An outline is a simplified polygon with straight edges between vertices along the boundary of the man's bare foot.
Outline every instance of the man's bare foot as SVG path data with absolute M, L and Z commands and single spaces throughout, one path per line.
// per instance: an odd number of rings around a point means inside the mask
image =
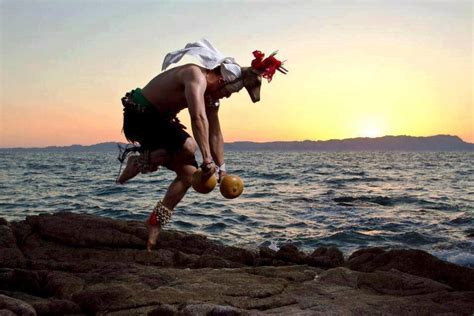
M 123 171 L 118 178 L 116 182 L 119 184 L 123 184 L 134 177 L 140 172 L 139 163 L 138 161 L 139 157 L 137 156 L 129 156 L 127 162 L 125 169 Z
M 149 235 L 148 234 L 147 248 L 148 252 L 152 252 L 150 251 L 156 246 L 157 240 L 159 235 L 160 227 L 159 225 L 151 225 L 147 219 L 146 224 Z

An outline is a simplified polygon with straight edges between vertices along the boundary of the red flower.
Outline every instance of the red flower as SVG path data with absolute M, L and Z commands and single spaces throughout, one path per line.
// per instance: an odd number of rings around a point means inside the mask
M 281 69 L 283 63 L 275 58 L 276 52 L 272 54 L 267 58 L 263 59 L 265 55 L 261 51 L 255 50 L 253 54 L 255 58 L 251 63 L 252 68 L 256 70 L 266 79 L 270 82 L 276 70 L 283 72 Z

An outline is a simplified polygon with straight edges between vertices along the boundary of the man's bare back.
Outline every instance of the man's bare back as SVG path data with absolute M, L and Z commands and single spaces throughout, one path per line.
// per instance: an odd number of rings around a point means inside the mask
M 198 79 L 205 80 L 206 74 L 208 70 L 193 64 L 187 64 L 166 71 L 153 78 L 142 90 L 143 95 L 154 105 L 161 111 L 166 112 L 173 112 L 177 113 L 188 106 L 185 94 L 185 82 L 191 77 L 202 76 L 202 78 L 195 78 Z

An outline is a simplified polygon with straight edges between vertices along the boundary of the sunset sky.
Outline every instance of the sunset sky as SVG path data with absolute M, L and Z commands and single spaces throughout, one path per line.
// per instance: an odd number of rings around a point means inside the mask
M 286 60 L 287 76 L 277 73 L 271 83 L 263 83 L 260 102 L 253 105 L 245 90 L 221 102 L 220 116 L 225 141 L 324 140 L 364 136 L 401 135 L 424 136 L 439 134 L 459 135 L 465 141 L 474 142 L 473 70 L 473 1 L 244 1 L 40 0 L 32 1 L 0 0 L 1 10 L 0 147 L 19 147 L 82 144 L 125 140 L 121 133 L 122 117 L 121 97 L 129 90 L 143 86 L 160 72 L 163 58 L 168 52 L 182 48 L 187 43 L 207 37 L 222 53 L 235 58 L 242 66 L 248 66 L 252 59 L 252 51 L 258 49 L 268 54 L 278 49 L 280 59 Z M 183 111 L 180 116 L 189 127 L 188 113 Z M 190 57 L 182 62 L 194 62 Z

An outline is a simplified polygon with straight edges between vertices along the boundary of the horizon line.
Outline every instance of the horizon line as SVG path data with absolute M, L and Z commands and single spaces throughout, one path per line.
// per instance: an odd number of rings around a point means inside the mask
M 317 140 L 312 140 L 308 139 L 302 140 L 280 140 L 262 141 L 240 140 L 229 142 L 224 142 L 224 144 L 229 144 L 243 142 L 248 142 L 252 143 L 261 144 L 279 142 L 287 143 L 292 142 L 321 142 L 338 141 L 360 139 L 376 139 L 390 137 L 400 137 L 423 138 L 438 137 L 443 136 L 460 138 L 459 139 L 463 142 L 467 144 L 474 144 L 463 140 L 460 136 L 448 134 L 434 134 L 436 135 L 423 136 L 401 135 L 386 135 L 374 137 L 362 136 L 346 138 L 337 139 Z M 44 149 L 52 147 L 57 147 L 59 148 L 64 147 L 81 146 L 83 147 L 92 146 L 109 143 L 126 144 L 128 142 L 118 141 L 104 141 L 91 144 L 79 144 L 75 143 L 68 145 L 54 145 L 40 146 L 18 147 L 0 147 L 0 149 Z

